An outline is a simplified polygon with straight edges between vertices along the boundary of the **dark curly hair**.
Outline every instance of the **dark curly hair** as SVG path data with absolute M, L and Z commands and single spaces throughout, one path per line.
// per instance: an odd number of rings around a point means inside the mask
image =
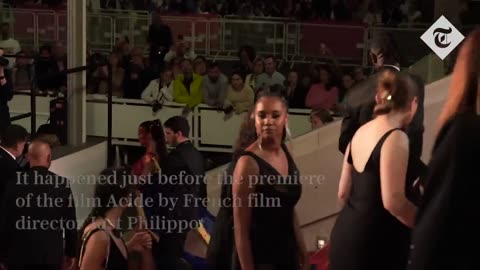
M 165 135 L 164 131 L 163 126 L 160 120 L 156 119 L 158 120 L 151 121 L 150 124 L 150 133 L 152 137 L 152 138 L 155 142 L 155 146 L 156 146 L 155 150 L 160 162 L 166 159 L 168 153 L 166 144 L 165 139 Z
M 257 137 L 254 118 L 252 116 L 255 110 L 255 106 L 253 108 L 249 110 L 242 122 L 240 128 L 239 135 L 234 145 L 233 151 L 233 155 L 234 159 L 240 155 L 244 149 L 256 141 Z M 255 105 L 256 105 L 261 98 L 266 97 L 276 97 L 285 105 L 288 111 L 288 102 L 286 96 L 286 88 L 281 85 L 273 85 L 273 86 L 261 88 L 257 93 L 255 99 Z M 284 130 L 282 139 L 285 140 L 286 138 L 286 130 Z

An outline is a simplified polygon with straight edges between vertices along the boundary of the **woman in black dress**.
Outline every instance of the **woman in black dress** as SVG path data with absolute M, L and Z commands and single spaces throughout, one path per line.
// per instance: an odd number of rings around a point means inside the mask
M 253 114 L 250 116 L 254 119 L 257 139 L 254 143 L 248 146 L 238 159 L 233 175 L 233 201 L 234 233 L 235 245 L 234 268 L 245 270 L 256 270 L 267 269 L 278 270 L 283 269 L 293 270 L 300 269 L 301 264 L 305 269 L 309 269 L 307 253 L 294 208 L 301 195 L 301 187 L 298 170 L 287 148 L 283 142 L 284 135 L 289 133 L 287 128 L 288 118 L 287 102 L 281 92 L 263 91 L 258 94 Z
M 375 118 L 361 127 L 355 134 L 346 151 L 339 187 L 339 198 L 343 207 L 332 232 L 330 255 L 331 270 L 388 270 L 405 269 L 407 260 L 408 248 L 410 237 L 410 228 L 414 222 L 416 208 L 405 196 L 405 186 L 409 155 L 409 143 L 407 135 L 402 129 L 410 123 L 417 109 L 417 100 L 414 96 L 415 89 L 411 80 L 405 75 L 391 71 L 383 71 L 378 80 L 375 113 Z
M 120 218 L 130 202 L 132 201 L 132 190 L 126 185 L 129 176 L 126 171 L 120 170 L 116 171 L 110 170 L 106 170 L 101 173 L 101 177 L 95 188 L 95 192 L 94 196 L 96 204 L 89 215 L 86 219 L 81 229 L 81 245 L 78 263 L 80 270 L 127 270 L 129 266 L 129 256 L 133 253 L 141 254 L 147 260 L 151 260 L 151 253 L 152 241 L 151 234 L 147 232 L 138 232 L 125 244 L 120 234 Z M 140 269 L 151 270 L 152 261 L 145 261 Z
M 480 269 L 478 246 L 480 239 L 480 212 L 478 208 L 480 202 L 478 193 L 480 189 L 479 172 L 478 167 L 480 163 L 480 80 L 480 29 L 477 29 L 465 40 L 458 56 L 451 79 L 449 93 L 446 98 L 446 102 L 439 120 L 439 132 L 437 136 L 429 166 L 429 171 L 424 190 L 424 195 L 413 232 L 410 258 L 408 270 L 452 269 Z

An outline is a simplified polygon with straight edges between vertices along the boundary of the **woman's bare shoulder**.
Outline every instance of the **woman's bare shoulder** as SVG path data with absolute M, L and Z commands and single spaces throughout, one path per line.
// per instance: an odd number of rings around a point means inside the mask
M 88 241 L 86 245 L 91 246 L 95 249 L 97 249 L 99 245 L 100 247 L 101 248 L 106 247 L 110 239 L 108 234 L 105 230 L 103 224 L 99 221 L 94 221 L 86 227 L 83 233 L 83 237 L 88 237 Z

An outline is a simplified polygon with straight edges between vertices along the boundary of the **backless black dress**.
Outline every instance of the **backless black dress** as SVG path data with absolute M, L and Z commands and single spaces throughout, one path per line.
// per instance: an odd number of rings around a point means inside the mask
M 363 172 L 359 172 L 353 167 L 352 172 L 352 182 L 351 193 L 347 202 L 337 219 L 331 235 L 330 260 L 331 270 L 405 270 L 407 262 L 410 238 L 410 229 L 393 216 L 384 207 L 381 194 L 380 169 L 380 157 L 383 144 L 387 137 L 394 131 L 400 129 L 392 129 L 382 136 L 372 152 Z M 348 162 L 352 164 L 351 150 L 348 154 Z

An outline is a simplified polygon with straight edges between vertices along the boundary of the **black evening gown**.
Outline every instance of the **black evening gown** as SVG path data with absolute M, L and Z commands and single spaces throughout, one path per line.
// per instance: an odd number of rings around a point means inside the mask
M 289 169 L 289 174 L 288 178 L 283 178 L 276 169 L 263 159 L 251 152 L 243 152 L 243 155 L 249 155 L 257 162 L 260 172 L 259 174 L 264 182 L 256 185 L 255 196 L 256 200 L 251 200 L 252 207 L 251 243 L 253 258 L 256 269 L 260 270 L 264 269 L 273 270 L 297 270 L 299 267 L 298 257 L 299 251 L 295 235 L 294 220 L 294 209 L 301 196 L 302 189 L 298 170 L 286 146 L 281 145 L 287 156 Z M 233 261 L 233 269 L 240 270 L 239 261 L 234 249 Z M 277 182 L 269 181 L 272 179 L 278 180 Z
M 478 168 L 480 164 L 480 116 L 469 111 L 458 115 L 451 119 L 442 129 L 437 137 L 429 166 L 429 171 L 426 183 L 424 196 L 417 217 L 416 224 L 412 233 L 412 242 L 408 270 L 462 269 L 480 269 L 478 246 L 480 242 L 480 212 L 478 208 L 480 204 L 480 197 L 478 193 L 480 189 L 480 180 Z
M 399 129 L 392 129 L 382 136 L 372 152 L 363 172 L 352 169 L 352 184 L 351 193 L 345 206 L 339 215 L 331 235 L 330 260 L 331 270 L 404 270 L 407 262 L 410 237 L 410 229 L 393 216 L 384 207 L 381 195 L 380 168 L 380 159 L 381 149 L 386 138 L 394 131 Z M 351 153 L 348 153 L 348 163 L 352 164 Z
M 109 250 L 106 261 L 104 263 L 104 270 L 128 270 L 128 262 L 116 244 L 113 238 L 109 235 L 110 241 L 109 246 Z M 92 235 L 100 231 L 105 231 L 101 228 L 96 228 L 86 234 L 82 240 L 82 246 L 86 246 L 87 242 Z M 122 239 L 122 244 L 125 245 L 125 244 Z

